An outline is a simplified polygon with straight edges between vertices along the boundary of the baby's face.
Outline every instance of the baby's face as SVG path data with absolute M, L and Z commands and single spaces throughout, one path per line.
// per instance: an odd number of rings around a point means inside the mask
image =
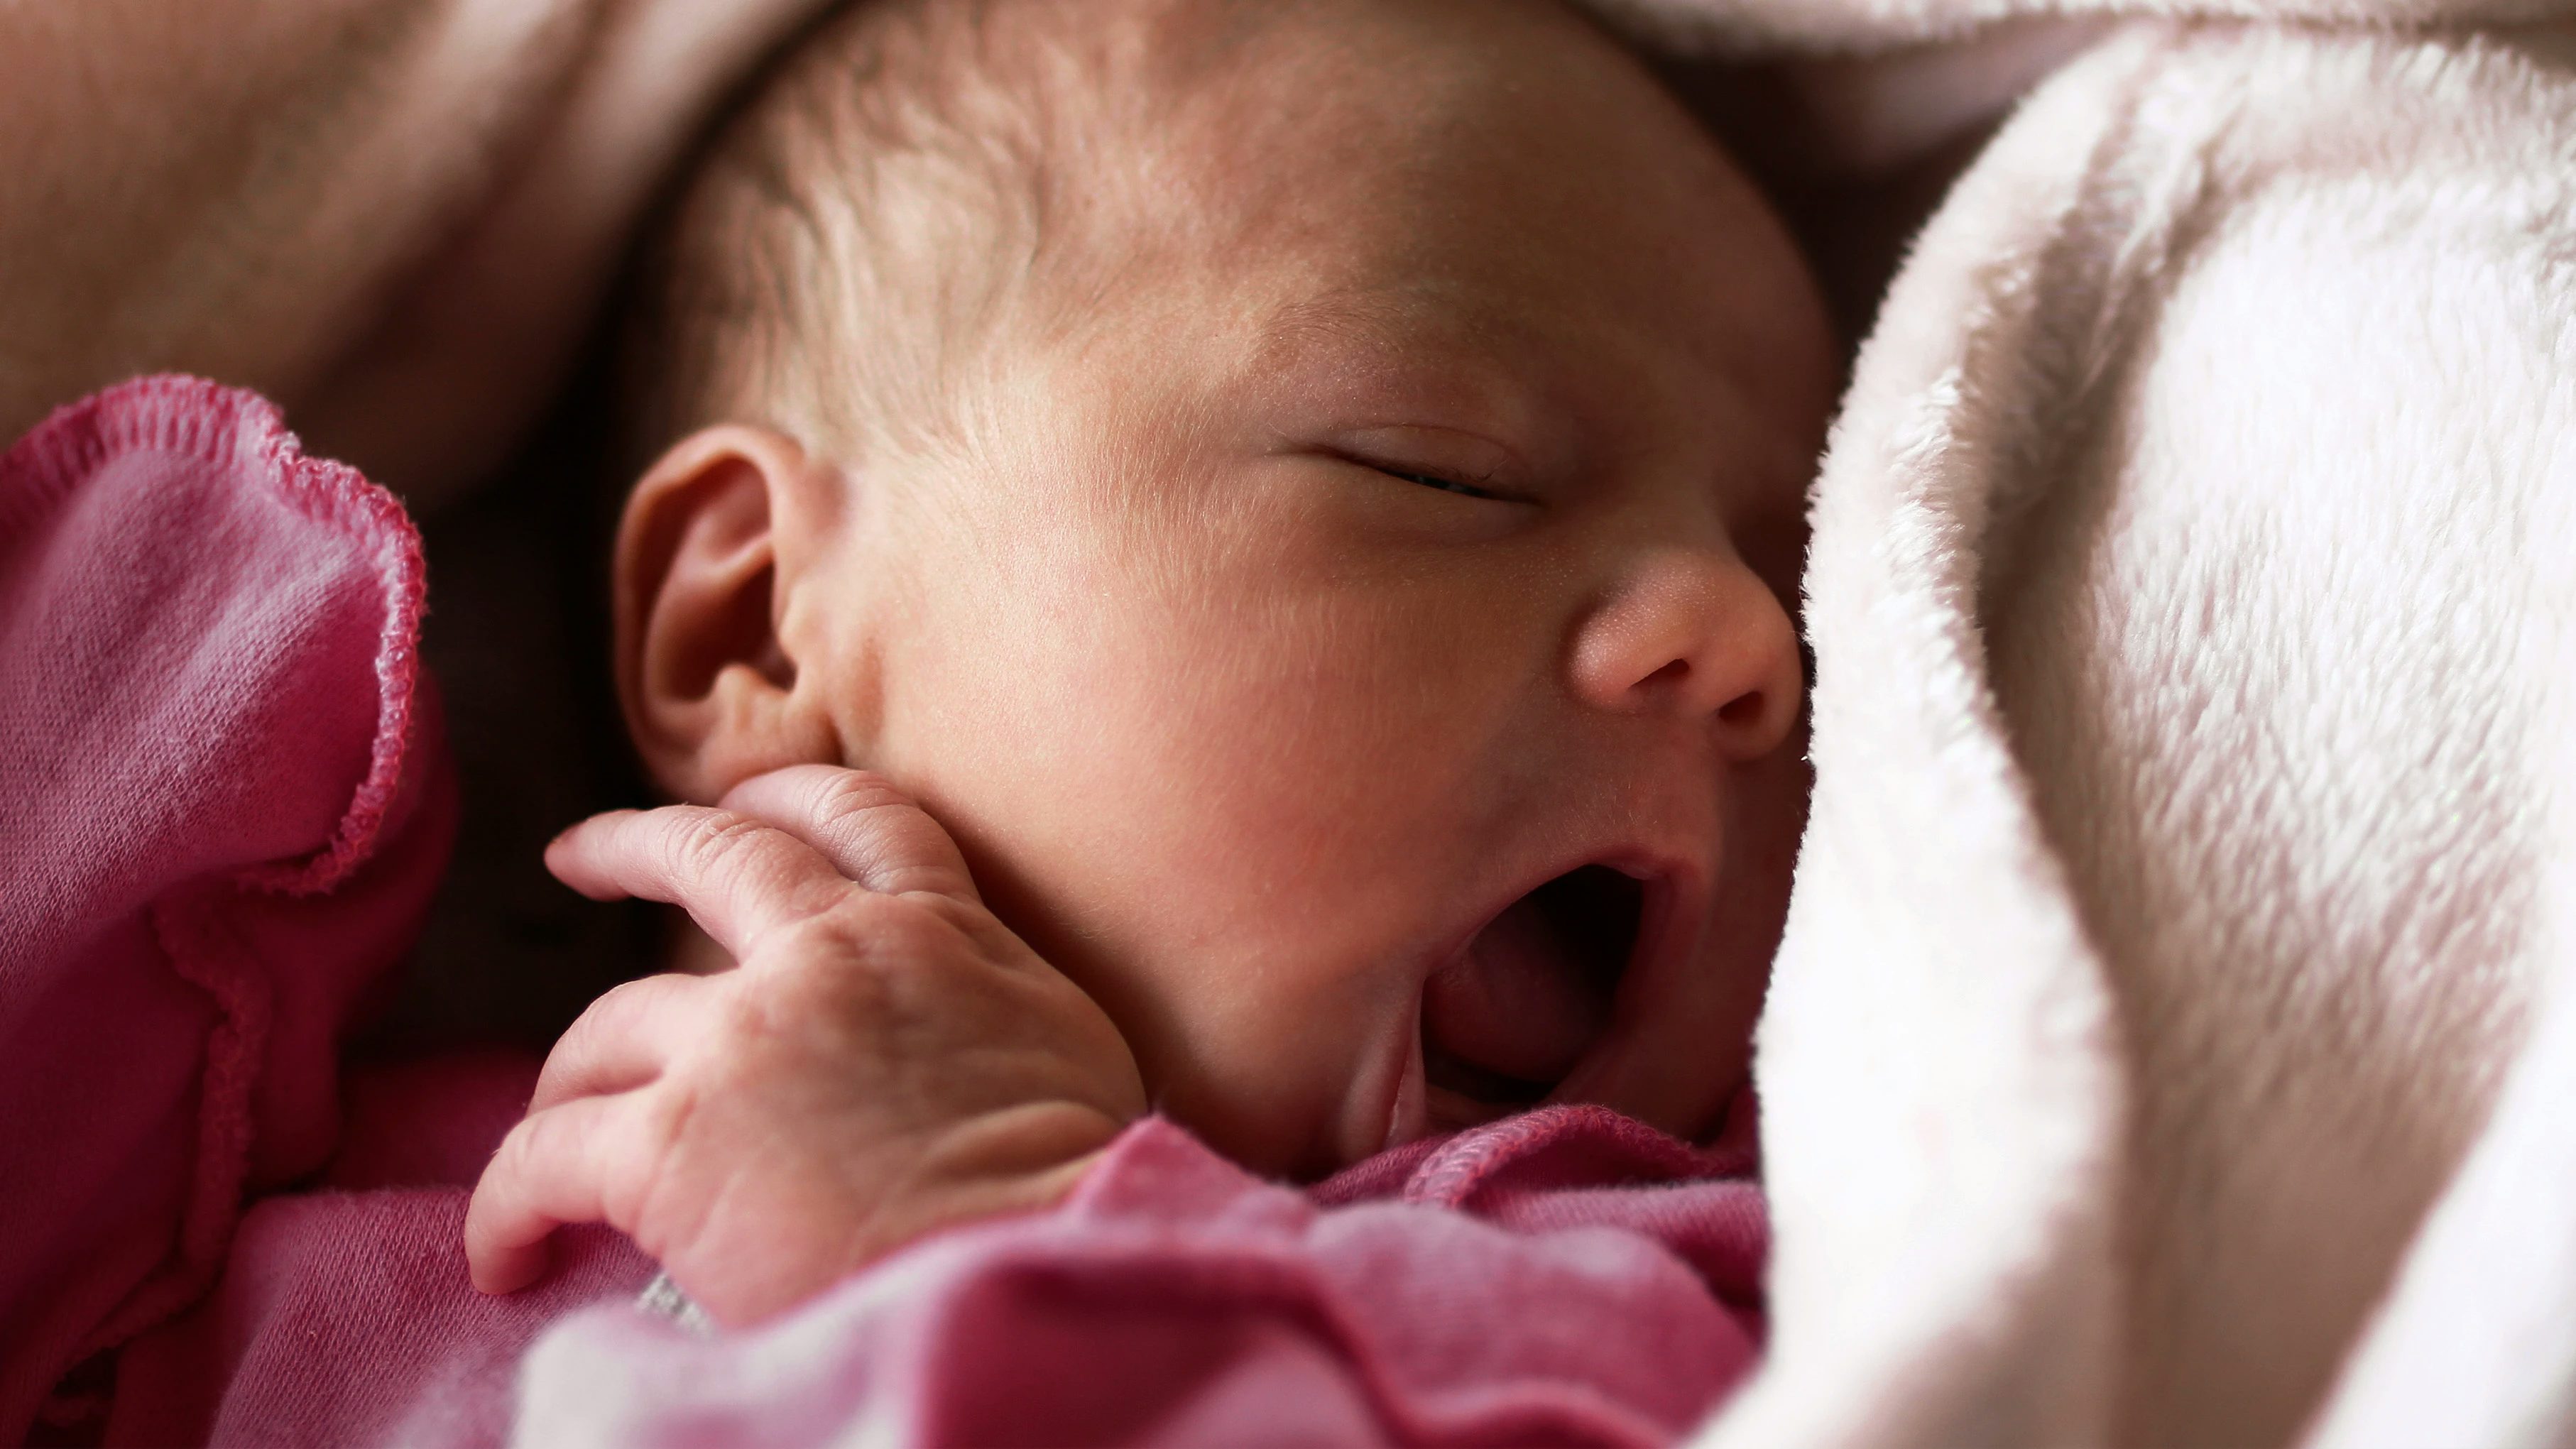
M 995 908 L 1100 1001 L 1127 1036 L 1160 1107 L 1242 1161 L 1279 1172 L 1322 1172 L 1424 1132 L 1488 1118 L 1541 1099 L 1602 1101 L 1684 1135 L 1710 1130 L 1742 1077 L 1805 805 L 1793 595 L 1803 499 L 1833 382 L 1825 323 L 1789 242 L 1750 189 L 1641 71 L 1570 17 L 1538 4 L 1422 0 L 1267 26 L 1223 95 L 1196 94 L 1095 164 L 1107 280 L 1044 335 L 1015 336 L 964 407 L 966 447 L 852 469 L 853 504 L 828 536 L 780 543 L 781 638 L 851 763 L 885 771 L 956 833 Z

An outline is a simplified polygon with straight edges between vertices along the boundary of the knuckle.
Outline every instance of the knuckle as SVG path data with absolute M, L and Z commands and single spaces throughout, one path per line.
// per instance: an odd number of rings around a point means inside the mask
M 696 817 L 688 828 L 671 837 L 672 859 L 668 862 L 674 874 L 686 878 L 706 879 L 738 867 L 765 826 L 750 818 L 728 811 L 709 811 Z
M 791 1043 L 811 1044 L 835 1040 L 846 1023 L 873 1015 L 883 1007 L 883 985 L 867 973 L 804 973 L 781 981 L 763 1004 L 759 1029 L 764 1048 L 775 1050 Z
M 846 771 L 827 782 L 814 805 L 816 827 L 851 844 L 867 842 L 876 852 L 901 857 L 916 855 L 935 844 L 938 828 L 910 797 L 880 776 Z
M 888 1005 L 886 984 L 868 970 L 789 971 L 773 973 L 730 999 L 717 1026 L 696 1056 L 689 1075 L 695 1088 L 709 1093 L 757 1096 L 803 1080 L 818 1066 L 830 1071 L 843 1068 L 853 1052 L 866 1052 L 871 1033 Z
M 906 926 L 889 912 L 864 907 L 841 909 L 814 923 L 804 958 L 814 968 L 791 974 L 817 982 L 848 979 L 871 979 L 881 976 L 890 955 L 906 951 Z
M 768 971 L 753 975 L 746 974 L 727 992 L 711 1018 L 709 1028 L 697 1054 L 697 1071 L 722 1075 L 745 1048 L 776 1032 L 779 1022 L 778 1004 L 799 972 Z
M 617 983 L 601 994 L 582 1014 L 593 1026 L 613 1029 L 643 1014 L 656 994 L 664 988 L 661 977 L 647 977 Z
M 524 1118 L 509 1131 L 496 1151 L 489 1171 L 491 1175 L 516 1185 L 529 1178 L 540 1151 L 539 1135 L 546 1130 L 542 1125 L 545 1119 L 540 1115 Z
M 917 920 L 916 929 L 939 928 L 949 944 L 958 941 L 981 943 L 987 926 L 995 920 L 986 909 L 978 903 L 936 890 L 921 889 L 908 891 L 890 898 L 890 902 L 905 908 L 903 914 Z
M 800 1032 L 849 1009 L 852 995 L 868 988 L 867 973 L 840 968 L 853 955 L 849 943 L 807 926 L 797 928 L 779 969 L 766 970 L 744 980 L 729 997 L 717 1031 L 711 1068 L 721 1076 L 796 1038 Z
M 890 808 L 909 809 L 913 807 L 912 799 L 885 776 L 866 770 L 835 771 L 822 784 L 813 803 L 816 814 L 827 821 L 859 817 Z
M 685 1138 L 698 1106 L 698 1094 L 685 1078 L 668 1081 L 647 1093 L 643 1105 L 644 1111 L 642 1139 L 647 1148 L 646 1158 L 657 1164 L 668 1160 Z
M 638 1135 L 643 1151 L 620 1158 L 623 1169 L 606 1185 L 603 1197 L 610 1221 L 636 1239 L 638 1246 L 656 1257 L 668 1257 L 673 1247 L 690 1239 L 702 1224 L 705 1206 L 683 1189 L 681 1161 L 702 1098 L 686 1084 L 674 1082 L 656 1089 L 646 1097 Z
M 748 1014 L 728 1027 L 733 1034 L 774 1034 L 792 1030 L 801 1018 L 881 1007 L 898 981 L 952 960 L 969 941 L 945 915 L 906 899 L 854 892 L 828 909 L 782 930 L 771 945 L 772 966 L 745 979 L 734 994 L 733 1007 Z
M 920 896 L 870 896 L 845 913 L 861 934 L 867 956 L 885 966 L 900 967 L 956 950 L 960 935 L 955 925 L 936 909 Z

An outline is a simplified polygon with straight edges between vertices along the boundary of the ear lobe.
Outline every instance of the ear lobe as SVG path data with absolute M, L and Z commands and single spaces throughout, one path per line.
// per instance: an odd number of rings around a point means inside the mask
M 827 757 L 830 742 L 798 719 L 796 665 L 777 630 L 779 574 L 774 525 L 809 463 L 795 442 L 767 429 L 728 425 L 702 431 L 677 445 L 652 467 L 629 500 L 616 546 L 614 611 L 617 688 L 632 738 L 656 783 L 679 799 L 711 801 L 737 781 L 773 768 Z

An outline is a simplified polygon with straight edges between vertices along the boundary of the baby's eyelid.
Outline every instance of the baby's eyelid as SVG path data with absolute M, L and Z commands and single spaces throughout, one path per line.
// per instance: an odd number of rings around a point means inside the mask
M 1416 485 L 1493 501 L 1526 503 L 1534 501 L 1512 483 L 1516 470 L 1507 451 L 1481 438 L 1444 429 L 1390 428 L 1370 430 L 1345 437 L 1331 449 L 1345 460 Z
M 1523 501 L 1493 490 L 1486 485 L 1491 480 L 1463 481 L 1430 471 L 1371 463 L 1367 465 L 1396 479 L 1416 485 L 1490 501 L 1514 502 Z
M 1486 502 L 1516 502 L 1523 505 L 1535 501 L 1501 489 L 1485 476 L 1455 476 L 1455 468 L 1426 468 L 1418 463 L 1390 463 L 1352 453 L 1336 453 L 1346 463 L 1421 489 L 1438 489 L 1443 492 Z

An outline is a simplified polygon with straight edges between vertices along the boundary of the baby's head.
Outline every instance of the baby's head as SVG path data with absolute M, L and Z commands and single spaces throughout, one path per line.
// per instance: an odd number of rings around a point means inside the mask
M 1805 804 L 1794 591 L 1802 504 L 1834 380 L 1823 312 L 1789 239 L 1749 184 L 1634 60 L 1550 0 L 881 0 L 816 34 L 751 102 L 690 185 L 651 264 L 629 414 L 659 454 L 630 500 L 616 550 L 619 691 L 642 759 L 664 790 L 702 801 L 763 770 L 816 760 L 886 773 L 957 835 L 989 903 L 1110 1012 L 1162 1109 L 1257 1168 L 1321 1172 L 1423 1131 L 1486 1119 L 1546 1097 L 1605 1102 L 1679 1134 L 1708 1131 L 1741 1081 Z

